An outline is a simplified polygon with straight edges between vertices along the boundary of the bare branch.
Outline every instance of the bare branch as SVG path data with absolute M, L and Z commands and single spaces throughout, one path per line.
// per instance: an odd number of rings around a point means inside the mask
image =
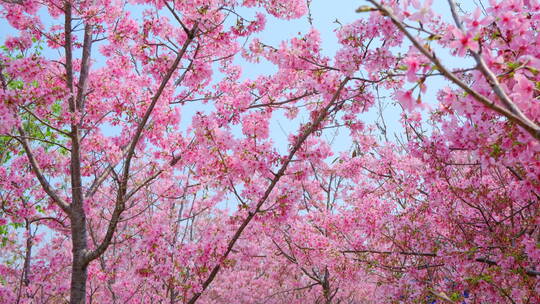
M 282 105 L 299 100 L 305 97 L 311 96 L 315 94 L 315 92 L 307 92 L 299 96 L 286 100 L 278 102 L 273 102 L 261 104 L 255 104 L 248 107 L 248 109 L 258 108 L 265 107 L 276 107 Z
M 2 2 L 10 4 L 16 4 L 21 5 L 23 4 L 23 0 L 1 0 Z

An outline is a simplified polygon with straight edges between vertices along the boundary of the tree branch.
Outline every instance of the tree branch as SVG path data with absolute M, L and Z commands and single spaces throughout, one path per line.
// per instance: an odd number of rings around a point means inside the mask
M 470 52 L 477 63 L 479 69 L 486 79 L 488 83 L 505 107 L 514 114 L 521 119 L 529 123 L 534 125 L 534 122 L 528 119 L 515 104 L 506 93 L 500 84 L 497 78 L 493 72 L 489 68 L 484 60 L 479 53 L 469 49 L 469 53 Z M 457 27 L 464 32 L 465 30 L 456 9 L 456 4 L 454 0 L 448 0 L 452 15 Z
M 199 25 L 195 24 L 181 50 L 177 55 L 175 60 L 162 80 L 160 85 L 143 117 L 136 130 L 133 138 L 128 147 L 123 173 L 119 181 L 119 187 L 116 198 L 115 207 L 104 238 L 100 244 L 93 250 L 87 253 L 85 260 L 87 264 L 101 255 L 106 250 L 110 243 L 114 234 L 122 213 L 125 209 L 126 196 L 127 190 L 127 185 L 129 177 L 131 160 L 133 158 L 136 146 L 140 139 L 143 131 L 157 102 L 173 74 L 177 68 L 187 49 L 193 40 Z
M 20 137 L 15 137 L 15 139 L 21 143 L 28 159 L 30 163 L 32 170 L 38 179 L 43 189 L 49 196 L 62 210 L 68 214 L 71 213 L 69 205 L 65 201 L 61 199 L 53 189 L 45 177 L 40 167 L 35 158 L 26 138 L 27 138 L 24 131 L 22 127 L 18 127 L 18 130 L 21 135 Z
M 390 9 L 382 5 L 378 1 L 372 0 L 366 0 L 373 4 L 380 12 L 389 17 L 396 26 L 411 42 L 420 52 L 434 64 L 445 77 L 488 108 L 504 116 L 511 121 L 522 127 L 526 131 L 537 140 L 540 141 L 540 128 L 537 124 L 525 117 L 520 116 L 496 104 L 483 95 L 473 89 L 466 84 L 440 62 L 436 55 L 425 47 L 407 30 L 405 26 Z
M 84 109 L 84 101 L 88 83 L 89 68 L 91 55 L 92 42 L 92 25 L 87 24 L 86 22 L 84 32 L 84 39 L 82 52 L 81 67 L 78 84 L 77 86 L 78 88 L 76 99 L 76 104 L 78 109 Z
M 339 97 L 346 83 L 348 82 L 349 78 L 345 78 L 341 83 L 334 95 L 332 99 L 324 109 L 322 109 L 318 116 L 306 130 L 304 130 L 289 153 L 289 154 L 262 196 L 257 203 L 254 210 L 249 212 L 248 215 L 239 226 L 231 239 L 228 243 L 227 248 L 220 261 L 217 265 L 216 264 L 202 286 L 202 290 L 194 294 L 187 304 L 194 304 L 215 278 L 220 270 L 221 268 L 221 261 L 225 260 L 228 256 L 245 229 L 255 216 L 266 201 L 281 178 L 284 175 L 287 168 L 296 153 L 308 137 L 317 130 L 321 123 L 328 115 L 331 108 Z
M 366 250 L 343 250 L 342 253 L 353 253 L 357 254 L 362 253 L 369 253 L 389 255 L 392 254 L 396 254 L 412 256 L 436 257 L 441 257 L 434 253 L 415 252 L 399 251 L 388 251 Z M 498 264 L 497 262 L 489 259 L 485 257 L 481 258 L 475 258 L 474 261 L 476 262 L 483 263 L 487 264 L 491 266 L 497 266 Z M 540 276 L 540 271 L 532 269 L 520 268 L 528 275 L 533 277 Z

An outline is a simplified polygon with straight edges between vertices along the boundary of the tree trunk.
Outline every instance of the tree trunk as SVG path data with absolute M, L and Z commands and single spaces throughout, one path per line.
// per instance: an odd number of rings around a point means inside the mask
M 87 268 L 87 264 L 78 262 L 76 260 L 74 256 L 73 262 L 73 266 L 71 278 L 70 299 L 70 304 L 84 304 L 86 301 L 86 290 Z
M 72 185 L 72 199 L 70 219 L 71 223 L 72 247 L 72 270 L 70 294 L 70 304 L 84 304 L 85 302 L 88 260 L 86 256 L 87 252 L 87 240 L 86 217 L 83 205 L 83 198 L 81 188 L 82 185 L 80 176 L 80 150 L 78 144 L 78 128 L 73 126 L 75 136 L 72 145 L 71 173 Z
M 87 268 L 88 264 L 86 260 L 87 239 L 86 222 L 86 218 L 83 210 L 80 208 L 82 210 L 72 210 L 71 228 L 72 234 L 72 271 L 71 276 L 70 299 L 70 304 L 84 304 L 86 300 L 85 296 L 86 294 Z
M 71 124 L 71 156 L 70 168 L 71 186 L 71 204 L 69 207 L 69 213 L 71 224 L 72 250 L 72 267 L 70 293 L 70 304 L 84 304 L 86 300 L 86 292 L 87 268 L 89 261 L 87 257 L 87 241 L 86 218 L 84 207 L 84 199 L 82 189 L 81 160 L 80 133 L 80 121 L 73 121 Z M 72 47 L 72 7 L 70 1 L 66 1 L 64 5 L 65 19 L 64 27 L 65 39 L 64 45 L 65 53 L 66 84 L 71 94 L 68 100 L 70 113 L 83 112 L 82 106 L 87 83 L 88 69 L 92 40 L 91 31 L 91 26 L 85 25 L 85 29 L 83 51 L 83 55 L 79 80 L 77 85 L 78 91 L 76 92 L 74 86 L 73 56 Z

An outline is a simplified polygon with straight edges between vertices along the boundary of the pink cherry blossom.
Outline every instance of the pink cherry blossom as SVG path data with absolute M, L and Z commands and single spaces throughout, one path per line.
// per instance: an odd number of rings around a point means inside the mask
M 453 32 L 455 41 L 451 42 L 450 46 L 457 49 L 457 55 L 461 57 L 465 56 L 468 50 L 475 52 L 477 52 L 479 49 L 478 43 L 474 39 L 473 35 L 469 32 L 465 33 L 458 29 L 454 29 Z
M 9 27 L 0 59 L 0 303 L 291 303 L 540 303 L 540 223 L 538 197 L 540 190 L 540 94 L 539 1 L 533 0 L 490 1 L 468 15 L 449 1 L 456 14 L 442 11 L 435 0 L 365 1 L 352 23 L 339 20 L 334 29 L 338 44 L 327 50 L 328 31 L 318 27 L 316 2 L 295 0 L 91 1 L 24 1 L 3 1 L 0 16 Z M 275 17 L 289 26 L 310 25 L 276 43 L 269 43 L 265 30 L 273 31 Z M 251 76 L 256 63 L 271 66 Z

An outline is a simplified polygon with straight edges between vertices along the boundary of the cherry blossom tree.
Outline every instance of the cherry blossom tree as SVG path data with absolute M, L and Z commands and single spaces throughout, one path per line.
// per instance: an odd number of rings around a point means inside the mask
M 482 1 L 473 10 L 449 0 L 446 13 L 434 10 L 433 0 L 367 1 L 358 9 L 358 20 L 335 29 L 339 45 L 335 54 L 324 53 L 319 31 L 315 28 L 272 46 L 259 37 L 268 16 L 289 20 L 309 15 L 310 1 L 221 1 L 58 1 L 4 0 L 2 15 L 17 35 L 7 38 L 0 57 L 0 164 L 0 301 L 10 303 L 379 303 L 535 303 L 540 301 L 540 208 L 539 45 L 540 3 L 534 0 Z M 276 72 L 245 80 L 241 70 L 263 60 L 275 66 Z M 287 123 L 287 150 L 281 151 L 273 136 L 273 123 L 278 119 Z M 389 125 L 386 106 L 401 112 L 396 126 Z M 345 151 L 334 147 L 332 135 L 351 143 Z M 365 117 L 378 115 L 373 123 Z

